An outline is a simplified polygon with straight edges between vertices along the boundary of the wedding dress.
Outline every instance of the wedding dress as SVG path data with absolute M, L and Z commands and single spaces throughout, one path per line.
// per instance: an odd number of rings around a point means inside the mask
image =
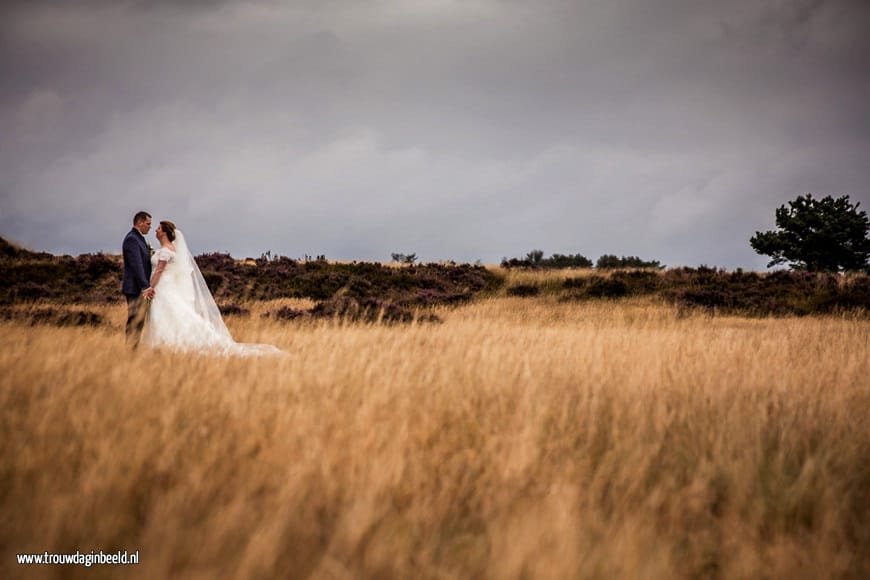
M 160 261 L 167 261 L 166 265 L 155 288 L 155 294 L 149 309 L 142 340 L 145 345 L 157 348 L 164 347 L 174 350 L 207 354 L 253 356 L 284 354 L 272 345 L 235 342 L 229 332 L 216 304 L 186 243 L 183 233 L 176 228 L 175 251 L 162 247 L 155 252 L 151 259 L 154 270 Z

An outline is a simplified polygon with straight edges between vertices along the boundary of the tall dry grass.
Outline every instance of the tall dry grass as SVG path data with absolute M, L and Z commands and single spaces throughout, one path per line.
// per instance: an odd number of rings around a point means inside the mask
M 96 330 L 0 325 L 0 536 L 2 577 L 278 578 L 490 578 L 857 577 L 870 571 L 870 322 L 845 318 L 755 319 L 676 315 L 673 309 L 650 302 L 584 303 L 494 298 L 442 313 L 444 324 L 403 326 L 277 323 L 254 317 L 229 320 L 237 339 L 275 343 L 289 354 L 278 360 L 213 359 L 158 352 L 128 353 L 121 340 L 122 308 L 105 309 L 116 328 Z M 14 553 L 78 551 L 140 550 L 139 567 L 18 567 Z
M 533 285 L 554 293 L 563 288 L 565 280 L 571 278 L 582 278 L 594 276 L 609 276 L 610 272 L 597 270 L 590 268 L 535 269 L 509 268 L 490 266 L 489 269 L 505 279 L 504 287 L 510 287 L 520 285 Z

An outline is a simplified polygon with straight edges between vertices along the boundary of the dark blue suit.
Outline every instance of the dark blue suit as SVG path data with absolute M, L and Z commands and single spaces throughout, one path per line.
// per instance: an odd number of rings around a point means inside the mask
M 124 270 L 123 271 L 122 291 L 125 295 L 138 297 L 144 289 L 150 287 L 151 263 L 149 247 L 141 233 L 133 227 L 125 237 L 122 245 Z
M 149 303 L 141 295 L 142 291 L 150 287 L 151 267 L 150 251 L 145 239 L 139 231 L 134 228 L 125 236 L 122 246 L 123 260 L 124 266 L 122 284 L 122 291 L 126 296 L 128 308 L 128 316 L 125 329 L 128 342 L 135 348 L 138 344 L 142 333 Z

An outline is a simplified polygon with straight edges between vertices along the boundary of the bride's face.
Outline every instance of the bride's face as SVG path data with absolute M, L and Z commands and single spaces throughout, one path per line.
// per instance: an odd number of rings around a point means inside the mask
M 162 229 L 162 226 L 158 226 L 155 232 L 156 238 L 157 236 L 158 241 L 163 242 L 164 240 L 165 235 Z

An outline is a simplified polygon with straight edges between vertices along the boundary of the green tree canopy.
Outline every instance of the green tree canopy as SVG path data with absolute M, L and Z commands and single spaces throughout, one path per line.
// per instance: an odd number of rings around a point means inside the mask
M 756 232 L 750 240 L 751 247 L 758 253 L 772 257 L 768 267 L 787 262 L 791 268 L 813 271 L 834 271 L 867 269 L 870 256 L 870 222 L 865 211 L 858 211 L 859 202 L 852 203 L 847 195 L 835 199 L 830 196 L 818 199 L 807 193 L 775 210 L 777 231 Z

